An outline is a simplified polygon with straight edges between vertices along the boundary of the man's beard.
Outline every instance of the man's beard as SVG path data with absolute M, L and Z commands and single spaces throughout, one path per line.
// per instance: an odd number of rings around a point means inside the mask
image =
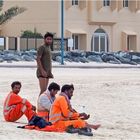
M 49 43 L 45 42 L 45 45 L 52 45 L 52 43 Z

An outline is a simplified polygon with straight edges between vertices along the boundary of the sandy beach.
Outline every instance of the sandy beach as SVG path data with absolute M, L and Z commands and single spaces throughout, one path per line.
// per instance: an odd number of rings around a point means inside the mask
M 57 82 L 61 85 L 68 83 L 73 83 L 75 87 L 75 91 L 72 100 L 73 107 L 80 112 L 84 111 L 90 114 L 91 118 L 87 122 L 94 123 L 99 123 L 103 126 L 96 131 L 94 131 L 94 137 L 79 136 L 78 134 L 56 133 L 46 132 L 41 132 L 33 130 L 25 130 L 17 128 L 18 125 L 24 125 L 27 121 L 25 117 L 23 117 L 15 123 L 8 123 L 4 121 L 3 116 L 2 107 L 3 109 L 3 102 L 6 96 L 9 92 L 11 90 L 10 87 L 11 82 L 18 80 L 22 82 L 22 89 L 20 95 L 23 97 L 28 99 L 32 104 L 36 105 L 37 98 L 39 94 L 38 80 L 35 75 L 37 69 L 33 68 L 0 68 L 0 125 L 0 139 L 3 140 L 66 140 L 89 140 L 93 139 L 114 140 L 136 140 L 140 139 L 140 75 L 140 70 L 138 69 L 89 69 L 83 69 L 57 68 L 53 68 L 54 78 L 49 82 L 53 81 Z

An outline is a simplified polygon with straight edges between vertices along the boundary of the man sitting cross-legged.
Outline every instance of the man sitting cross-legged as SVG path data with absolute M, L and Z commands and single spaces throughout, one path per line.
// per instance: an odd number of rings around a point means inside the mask
M 95 130 L 99 128 L 100 126 L 101 125 L 96 125 L 90 124 L 85 121 L 85 119 L 88 119 L 89 117 L 90 116 L 85 113 L 79 113 L 74 110 L 71 106 L 70 102 L 71 98 L 73 95 L 74 88 L 73 85 L 64 85 L 61 90 L 61 94 L 57 97 L 52 105 L 49 116 L 49 120 L 56 128 L 60 128 L 66 130 L 70 127 L 72 126 L 74 128 L 81 128 L 76 131 L 80 134 L 87 135 L 93 135 L 90 129 L 95 129 Z

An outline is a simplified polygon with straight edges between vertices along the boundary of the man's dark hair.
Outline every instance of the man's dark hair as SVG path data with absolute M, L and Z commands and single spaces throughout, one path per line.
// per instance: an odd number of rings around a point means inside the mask
M 60 90 L 60 87 L 57 83 L 53 82 L 49 85 L 48 89 L 50 92 L 53 88 L 53 90 Z
M 15 85 L 20 85 L 21 88 L 21 82 L 17 81 L 14 81 L 11 85 L 12 90 L 13 89 Z
M 48 32 L 44 35 L 44 39 L 47 39 L 45 38 L 49 37 L 53 38 L 53 34 L 49 32 Z
M 72 83 L 71 85 L 65 84 L 67 85 L 63 85 L 61 89 L 61 92 L 65 92 L 67 90 L 73 89 L 74 91 L 74 87 Z

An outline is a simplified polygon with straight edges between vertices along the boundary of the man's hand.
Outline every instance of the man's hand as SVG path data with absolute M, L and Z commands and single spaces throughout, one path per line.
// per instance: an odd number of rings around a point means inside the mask
M 88 113 L 88 115 L 85 113 L 80 113 L 79 116 L 81 119 L 85 120 L 89 119 L 90 115 Z
M 85 113 L 80 113 L 79 116 L 82 117 L 88 115 Z
M 78 112 L 74 109 L 72 109 L 70 110 L 74 113 Z
M 32 105 L 32 110 L 35 111 L 36 111 L 36 106 Z

